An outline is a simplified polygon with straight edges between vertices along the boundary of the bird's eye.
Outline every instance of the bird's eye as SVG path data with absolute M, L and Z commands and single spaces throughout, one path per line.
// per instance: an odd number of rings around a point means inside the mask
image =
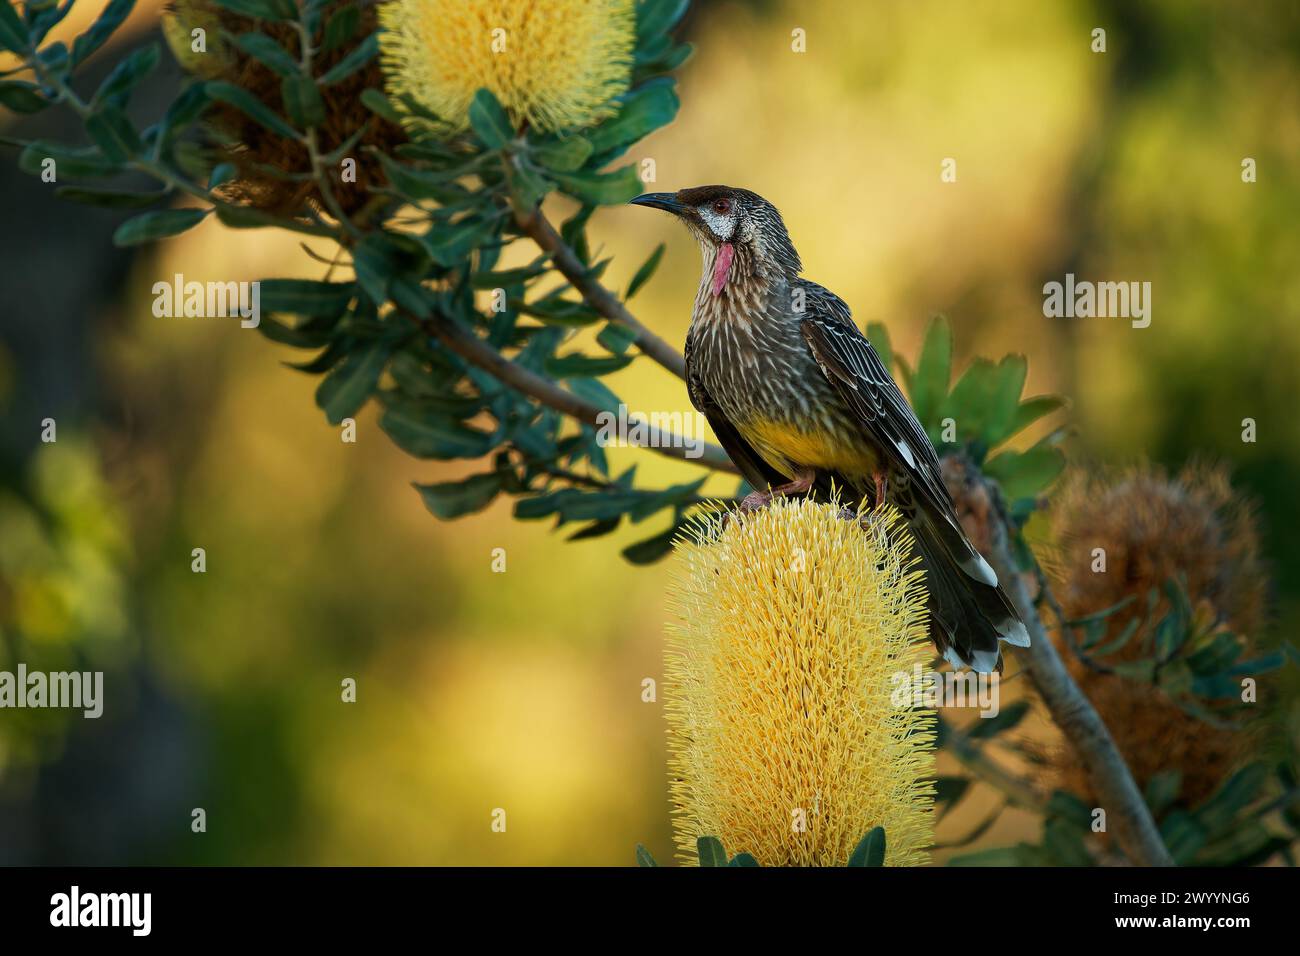
M 731 206 L 730 201 L 726 198 L 715 200 L 712 205 L 713 210 L 720 214 L 726 214 L 730 212 Z

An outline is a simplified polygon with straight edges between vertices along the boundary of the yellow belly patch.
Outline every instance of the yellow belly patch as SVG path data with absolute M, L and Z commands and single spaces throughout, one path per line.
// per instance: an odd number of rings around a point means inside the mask
M 793 478 L 801 467 L 810 467 L 822 471 L 834 470 L 853 475 L 870 475 L 876 470 L 877 457 L 863 443 L 847 442 L 827 431 L 803 431 L 785 422 L 762 420 L 745 423 L 738 428 L 743 438 L 756 448 L 767 462 L 787 477 Z

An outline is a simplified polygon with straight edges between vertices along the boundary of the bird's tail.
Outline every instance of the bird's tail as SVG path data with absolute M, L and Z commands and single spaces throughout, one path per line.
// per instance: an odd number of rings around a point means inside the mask
M 1030 646 L 1028 632 L 999 584 L 997 574 L 970 542 L 955 520 L 919 509 L 912 527 L 925 571 L 925 584 L 928 590 L 932 635 L 938 649 L 953 666 L 968 666 L 982 673 L 1002 670 L 1001 641 L 1020 647 Z

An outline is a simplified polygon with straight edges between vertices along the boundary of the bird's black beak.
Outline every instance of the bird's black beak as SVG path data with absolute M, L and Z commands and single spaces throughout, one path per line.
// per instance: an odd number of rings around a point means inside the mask
M 630 203 L 664 210 L 674 214 L 680 215 L 686 207 L 678 201 L 674 193 L 658 192 L 660 193 L 647 193 L 630 200 Z

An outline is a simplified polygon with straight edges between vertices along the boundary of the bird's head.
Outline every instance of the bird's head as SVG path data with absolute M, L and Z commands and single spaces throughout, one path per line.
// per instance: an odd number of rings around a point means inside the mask
M 737 268 L 763 278 L 794 278 L 801 270 L 801 264 L 779 212 L 770 202 L 750 190 L 720 185 L 709 185 L 683 189 L 675 193 L 646 193 L 630 201 L 634 204 L 665 210 L 679 218 L 697 238 L 704 252 L 706 267 L 714 270 L 714 293 L 719 293 Z

